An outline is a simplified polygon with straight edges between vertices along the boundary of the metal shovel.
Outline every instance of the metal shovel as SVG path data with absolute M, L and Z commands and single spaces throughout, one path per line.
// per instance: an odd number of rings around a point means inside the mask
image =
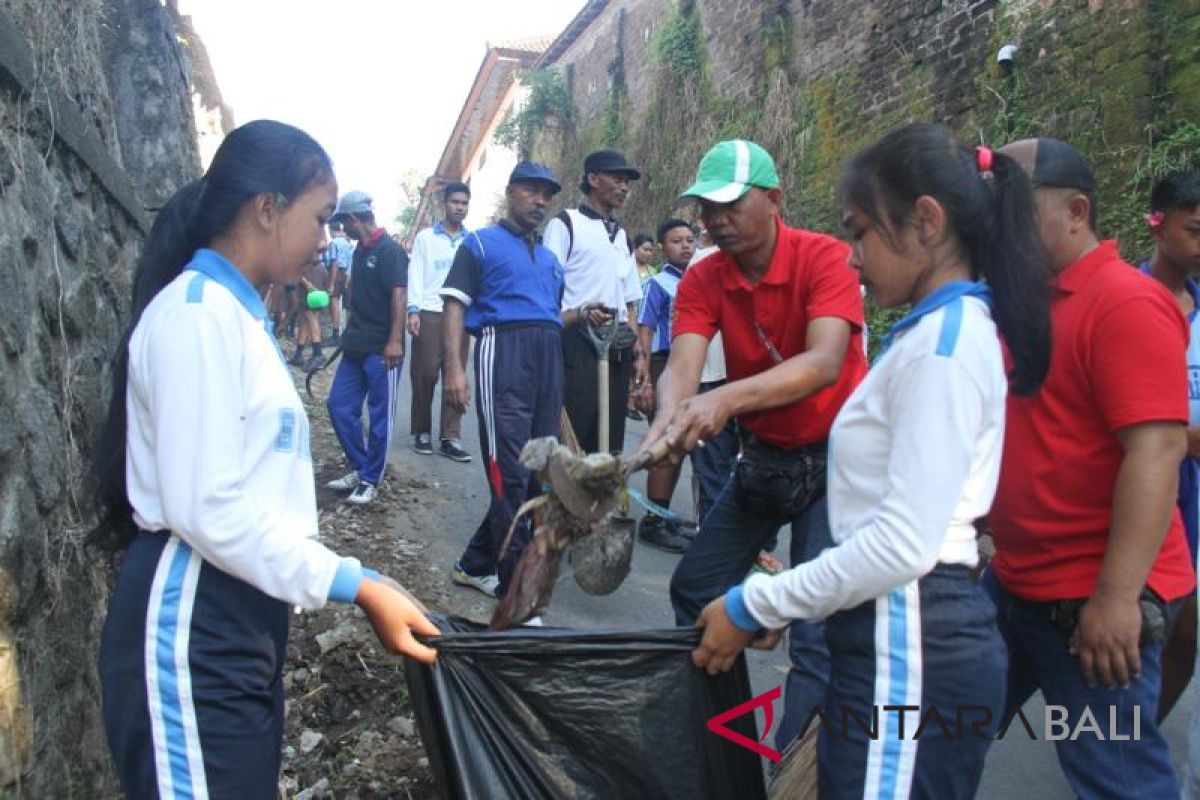
M 598 357 L 597 365 L 598 387 L 598 409 L 599 413 L 598 424 L 598 452 L 610 452 L 609 417 L 609 396 L 610 378 L 609 351 L 619 326 L 617 309 L 604 309 L 611 314 L 610 321 L 599 324 L 593 324 L 589 315 L 585 315 L 585 331 Z
M 551 470 L 550 479 L 551 489 L 570 513 L 582 521 L 589 523 L 591 532 L 573 542 L 568 552 L 568 558 L 576 583 L 586 592 L 593 595 L 606 595 L 616 590 L 630 572 L 636 522 L 625 514 L 620 516 L 610 513 L 622 498 L 618 496 L 607 498 L 588 498 L 590 502 L 582 500 L 585 495 L 564 473 L 557 476 Z M 629 459 L 619 459 L 622 488 L 617 494 L 622 494 L 624 483 L 633 472 L 646 468 L 667 456 L 669 450 L 665 438 L 658 441 L 654 447 Z M 604 519 L 598 521 L 596 512 L 603 509 Z

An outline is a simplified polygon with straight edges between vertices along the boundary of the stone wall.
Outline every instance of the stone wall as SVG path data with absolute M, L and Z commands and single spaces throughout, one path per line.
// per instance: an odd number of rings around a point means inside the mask
M 898 124 L 914 120 L 944 121 L 966 140 L 996 143 L 1031 135 L 1053 135 L 1073 141 L 1096 163 L 1108 233 L 1120 235 L 1130 255 L 1146 243 L 1135 206 L 1144 201 L 1152 173 L 1167 164 L 1188 163 L 1192 142 L 1185 124 L 1200 117 L 1200 0 L 1165 3 L 1142 0 L 888 0 L 614 0 L 556 62 L 571 78 L 580 118 L 571 136 L 545 138 L 534 152 L 568 177 L 577 175 L 582 154 L 600 145 L 617 146 L 649 173 L 630 200 L 626 215 L 632 229 L 649 230 L 670 210 L 676 192 L 685 186 L 705 148 L 720 138 L 739 136 L 757 140 L 775 154 L 785 185 L 789 220 L 828 229 L 837 223 L 833 190 L 842 162 L 857 149 Z M 669 53 L 679 52 L 679 19 L 696 19 L 701 67 L 688 74 L 672 74 Z M 1006 74 L 996 65 L 996 53 L 1006 42 L 1018 45 L 1015 69 Z M 675 37 L 665 49 L 658 40 L 668 28 Z
M 182 121 L 192 127 L 192 100 L 190 92 L 191 56 L 177 42 L 179 27 L 175 15 L 158 0 L 107 0 L 103 55 L 105 72 L 109 79 L 114 102 L 114 114 L 121 157 L 144 202 L 152 208 L 159 208 L 177 188 L 197 174 L 200 167 L 195 135 L 182 138 L 178 135 Z
M 86 477 L 97 431 L 107 403 L 108 365 L 127 320 L 131 272 L 146 225 L 145 206 L 155 206 L 179 184 L 195 176 L 198 168 L 187 83 L 162 6 L 155 0 L 64 0 L 0 3 L 0 294 L 7 306 L 0 318 L 0 406 L 7 412 L 0 428 L 0 795 L 21 794 L 33 797 L 97 797 L 115 793 L 100 722 L 96 666 L 98 637 L 111 575 L 108 560 L 83 544 L 94 519 Z M 137 53 L 126 60 L 105 46 Z M 105 42 L 101 30 L 125 38 Z

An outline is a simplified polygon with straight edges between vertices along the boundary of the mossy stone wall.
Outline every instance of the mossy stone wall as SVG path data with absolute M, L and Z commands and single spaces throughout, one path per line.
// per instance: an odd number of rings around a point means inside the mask
M 703 152 L 720 137 L 756 139 L 775 155 L 784 184 L 789 222 L 834 231 L 838 215 L 834 193 L 841 166 L 854 151 L 896 125 L 915 120 L 946 122 L 966 140 L 998 145 L 1025 136 L 1048 135 L 1072 141 L 1093 161 L 1100 183 L 1104 234 L 1119 237 L 1128 258 L 1141 257 L 1148 246 L 1140 216 L 1154 174 L 1191 163 L 1200 132 L 1191 122 L 1200 119 L 1200 0 L 893 0 L 822 2 L 807 0 L 615 0 L 555 65 L 567 74 L 580 112 L 572 129 L 540 137 L 533 151 L 574 186 L 584 153 L 601 146 L 616 146 L 646 172 L 623 213 L 630 231 L 652 231 L 690 179 Z M 998 49 L 1009 42 L 1018 46 L 1015 68 L 1006 75 L 995 62 Z M 578 200 L 574 190 L 563 193 L 566 204 Z

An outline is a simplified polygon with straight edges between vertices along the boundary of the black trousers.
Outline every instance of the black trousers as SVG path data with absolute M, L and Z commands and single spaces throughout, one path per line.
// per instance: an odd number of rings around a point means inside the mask
M 564 405 L 579 443 L 585 452 L 596 452 L 599 448 L 598 358 L 595 350 L 581 326 L 564 329 L 562 336 L 562 347 L 564 367 Z M 624 443 L 626 411 L 630 379 L 633 368 L 633 348 L 618 350 L 614 348 L 609 352 L 609 449 L 615 453 L 621 453 Z
M 500 583 L 498 594 L 502 596 L 533 530 L 527 518 L 517 527 L 505 551 L 500 551 L 519 506 L 541 492 L 540 481 L 520 463 L 520 452 L 530 439 L 559 434 L 561 403 L 560 335 L 556 326 L 545 324 L 519 324 L 483 329 L 478 338 L 475 353 L 475 375 L 481 454 L 491 494 L 488 512 L 459 560 L 467 574 L 478 576 L 497 573 Z

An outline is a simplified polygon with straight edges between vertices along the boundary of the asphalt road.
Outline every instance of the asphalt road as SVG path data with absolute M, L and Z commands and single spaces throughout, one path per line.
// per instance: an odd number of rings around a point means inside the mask
M 421 456 L 412 451 L 409 432 L 410 380 L 406 364 L 389 462 L 421 475 L 451 502 L 444 503 L 444 524 L 437 529 L 404 532 L 407 538 L 425 541 L 448 581 L 449 570 L 484 515 L 489 491 L 478 459 L 479 443 L 474 406 L 464 418 L 464 444 L 476 459 L 462 465 L 437 455 Z M 619 590 L 603 598 L 586 595 L 571 579 L 569 566 L 565 564 L 551 606 L 544 618 L 547 625 L 574 628 L 659 628 L 674 625 L 668 594 L 668 582 L 678 558 L 637 543 L 631 573 Z M 990 749 L 978 797 L 1015 800 L 1068 798 L 1073 797 L 1058 767 L 1052 743 L 1044 740 L 1040 726 L 1043 705 L 1039 694 L 1023 709 L 1039 740 L 1032 741 L 1016 726 Z M 783 646 L 771 653 L 748 651 L 752 686 L 756 695 L 781 684 L 787 671 L 787 661 Z M 1178 764 L 1183 763 L 1189 714 L 1198 705 L 1194 684 L 1167 721 L 1164 729 Z M 492 603 L 473 590 L 455 586 L 450 591 L 454 603 L 469 616 L 487 621 Z M 672 510 L 691 517 L 690 469 L 687 462 L 673 501 Z M 634 450 L 645 431 L 645 423 L 628 422 L 625 451 Z M 435 435 L 440 394 L 434 397 Z M 776 554 L 786 562 L 786 544 Z M 644 490 L 644 476 L 634 479 Z M 788 542 L 786 531 L 778 540 Z

